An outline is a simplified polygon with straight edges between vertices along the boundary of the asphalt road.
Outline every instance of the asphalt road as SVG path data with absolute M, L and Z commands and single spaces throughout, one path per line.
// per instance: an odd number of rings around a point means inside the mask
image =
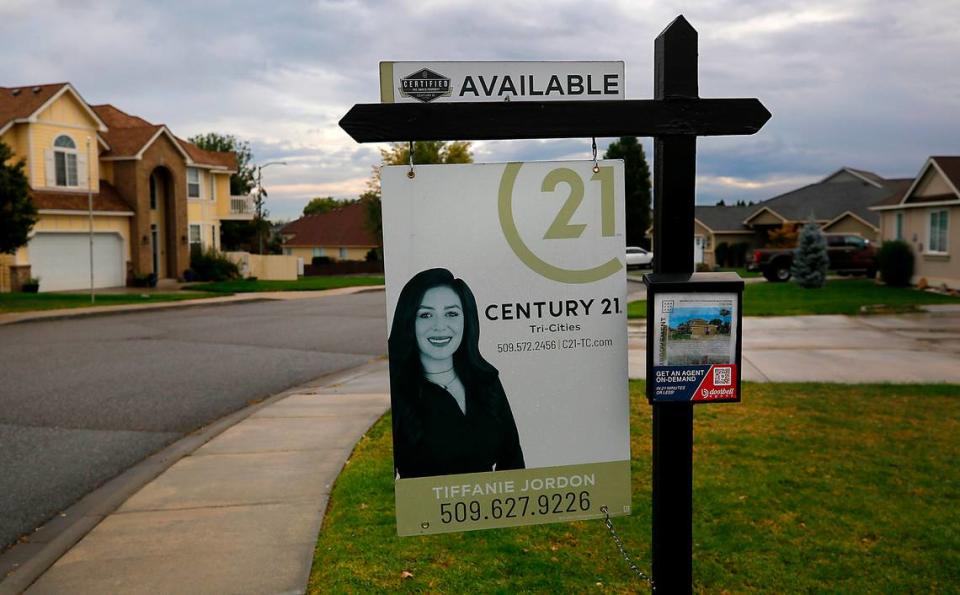
M 0 551 L 114 476 L 173 441 L 250 403 L 328 373 L 358 365 L 385 354 L 384 294 L 380 291 L 345 296 L 250 303 L 18 324 L 0 327 Z

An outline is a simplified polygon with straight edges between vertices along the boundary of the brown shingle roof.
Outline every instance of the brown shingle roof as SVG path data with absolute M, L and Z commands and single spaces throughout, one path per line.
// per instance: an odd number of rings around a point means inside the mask
M 934 160 L 956 189 L 960 189 L 960 156 L 932 156 L 931 159 Z
M 330 212 L 302 217 L 284 226 L 280 233 L 284 236 L 293 236 L 284 242 L 284 246 L 295 247 L 333 246 L 352 247 L 377 247 L 378 243 L 374 235 L 366 228 L 366 206 L 361 203 L 352 203 Z
M 128 157 L 137 155 L 147 143 L 164 125 L 155 125 L 140 117 L 129 114 L 110 104 L 104 104 L 91 107 L 110 129 L 102 135 L 110 147 L 110 151 L 101 155 L 104 157 Z M 199 164 L 224 167 L 232 171 L 237 171 L 237 162 L 235 153 L 206 151 L 193 144 L 174 136 L 177 142 L 191 160 Z
M 36 85 L 20 87 L 0 87 L 0 129 L 11 121 L 29 117 L 47 101 L 68 83 L 55 83 L 57 84 Z
M 76 192 L 41 191 L 30 189 L 30 196 L 37 209 L 54 210 L 88 211 L 88 197 L 86 193 Z M 93 195 L 93 210 L 98 211 L 125 212 L 131 212 L 132 208 L 121 197 L 115 188 L 105 180 L 100 180 L 100 192 Z

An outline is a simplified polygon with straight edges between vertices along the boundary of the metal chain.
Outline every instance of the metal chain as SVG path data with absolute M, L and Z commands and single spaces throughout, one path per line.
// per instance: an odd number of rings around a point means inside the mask
M 597 159 L 597 146 L 595 136 L 592 139 L 592 155 L 594 163 L 593 170 L 594 173 L 598 173 L 600 170 Z
M 604 522 L 611 535 L 614 542 L 623 558 L 629 566 L 630 570 L 634 572 L 641 581 L 645 581 L 649 586 L 652 593 L 656 593 L 656 587 L 652 578 L 645 574 L 636 564 L 625 550 L 622 540 L 615 531 L 607 506 L 603 505 L 600 509 L 605 516 Z
M 416 176 L 414 169 L 414 141 L 409 141 L 408 149 L 409 161 L 409 166 L 410 168 L 407 174 L 407 177 L 412 179 Z

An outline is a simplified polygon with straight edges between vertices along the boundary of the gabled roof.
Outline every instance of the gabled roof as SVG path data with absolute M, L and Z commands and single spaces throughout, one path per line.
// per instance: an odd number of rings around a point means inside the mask
M 326 213 L 304 216 L 284 226 L 280 233 L 285 237 L 284 246 L 293 247 L 312 247 L 331 246 L 354 247 L 377 247 L 379 244 L 375 236 L 366 227 L 366 206 L 358 201 Z
M 872 210 L 878 211 L 895 209 L 901 206 L 923 206 L 935 203 L 954 202 L 960 202 L 960 156 L 931 156 L 927 160 L 917 176 L 909 181 L 900 191 L 875 205 Z M 927 173 L 932 167 L 944 178 L 953 193 L 924 196 L 921 200 L 908 204 L 907 201 L 911 196 Z
M 760 208 L 767 208 L 789 221 L 802 222 L 812 217 L 818 221 L 831 221 L 848 210 L 873 226 L 879 225 L 879 215 L 869 208 L 903 189 L 904 185 L 911 183 L 909 179 L 880 179 L 884 182 L 878 187 L 872 182 L 860 181 L 816 183 L 776 196 L 761 203 Z
M 695 218 L 705 227 L 714 233 L 723 232 L 740 232 L 749 233 L 753 231 L 742 222 L 757 208 L 756 204 L 750 206 L 695 206 Z
M 69 192 L 38 190 L 30 189 L 29 193 L 32 201 L 38 210 L 48 210 L 77 211 L 84 212 L 88 210 L 88 197 L 86 192 Z M 100 189 L 98 193 L 93 194 L 93 210 L 132 214 L 132 209 L 112 185 L 100 179 Z
M 878 188 L 883 186 L 885 179 L 875 173 L 845 166 L 840 169 L 832 173 L 821 180 L 821 183 L 831 183 L 831 179 L 845 173 L 850 175 Z
M 223 153 L 206 151 L 175 136 L 164 124 L 153 124 L 140 117 L 129 114 L 110 104 L 93 106 L 94 111 L 106 122 L 109 128 L 102 136 L 111 149 L 100 155 L 103 159 L 124 159 L 139 158 L 146 149 L 161 135 L 166 135 L 184 157 L 189 165 L 200 164 L 233 171 L 237 170 L 236 154 L 230 153 Z
M 72 86 L 68 83 L 49 84 L 25 86 L 21 87 L 0 87 L 0 133 L 5 132 L 13 123 L 35 121 L 38 114 L 65 93 L 70 93 L 97 124 L 97 128 L 101 132 L 106 131 L 106 126 L 102 119 L 94 112 Z

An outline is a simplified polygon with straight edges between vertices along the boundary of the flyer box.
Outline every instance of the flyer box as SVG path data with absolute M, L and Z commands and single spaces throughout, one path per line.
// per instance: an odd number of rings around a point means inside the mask
M 390 368 L 397 528 L 400 535 L 440 533 L 604 517 L 604 505 L 612 516 L 629 514 L 631 506 L 623 178 L 623 162 L 589 161 L 414 166 L 394 166 L 381 169 L 387 316 Z
M 740 386 L 743 282 L 736 273 L 694 273 L 685 275 L 667 274 L 644 275 L 644 281 L 647 287 L 647 392 L 650 403 L 702 403 L 739 402 L 741 398 Z

